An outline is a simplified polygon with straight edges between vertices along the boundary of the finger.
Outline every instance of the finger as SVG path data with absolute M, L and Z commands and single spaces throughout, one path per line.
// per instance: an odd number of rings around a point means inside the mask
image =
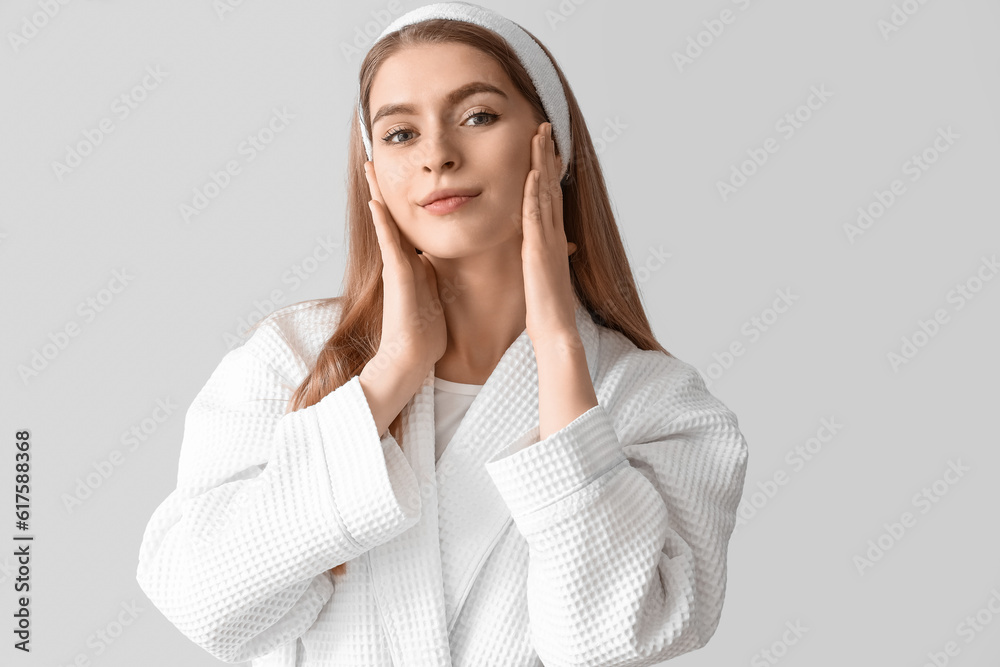
M 373 200 L 378 202 L 384 223 L 388 235 L 401 252 L 407 256 L 416 254 L 416 250 L 412 243 L 401 233 L 385 202 L 378 185 L 373 161 L 365 161 L 364 166 L 365 174 Z
M 546 136 L 544 143 L 544 149 L 541 157 L 543 168 L 540 178 L 540 192 L 539 196 L 543 222 L 543 227 L 546 232 L 550 232 L 554 229 L 553 198 L 552 179 L 553 179 L 551 162 L 549 158 L 552 151 L 552 139 Z
M 378 185 L 373 161 L 366 161 L 364 164 L 365 175 L 368 183 L 371 196 L 378 201 L 384 203 L 384 199 Z
M 398 228 L 394 220 L 389 212 L 377 182 L 377 176 L 375 172 L 374 163 L 371 161 L 366 161 L 364 165 L 364 169 L 370 192 L 372 199 L 380 203 L 382 211 L 392 232 L 394 239 L 399 240 Z
M 526 242 L 530 239 L 538 238 L 541 233 L 541 214 L 538 204 L 539 172 L 533 168 L 527 175 L 523 196 L 522 213 L 522 232 Z
M 394 232 L 391 225 L 388 221 L 381 203 L 372 198 L 368 203 L 372 216 L 374 226 L 384 266 L 390 266 L 398 263 L 403 259 L 400 255 L 401 251 L 397 240 L 399 232 Z
M 530 169 L 537 170 L 541 175 L 543 168 L 544 142 L 544 123 L 537 128 L 536 133 L 532 138 L 531 149 Z
M 532 188 L 533 172 L 539 168 L 538 152 L 536 147 L 540 133 L 540 129 L 536 127 L 536 131 L 531 140 L 529 152 L 529 170 L 526 176 L 522 196 L 522 207 L 519 218 L 515 222 L 522 236 L 530 223 L 529 216 L 535 207 L 531 205 L 531 199 L 534 197 Z
M 386 225 L 390 229 L 394 247 L 399 254 L 399 259 L 401 262 L 408 263 L 415 277 L 420 277 L 422 269 L 420 262 L 422 255 L 416 253 L 415 245 L 401 229 L 392 216 L 387 206 L 382 202 L 377 202 Z
M 562 192 L 555 157 L 555 145 L 551 138 L 551 124 L 548 124 L 547 138 L 548 136 L 547 148 L 545 156 L 548 169 L 548 173 L 547 192 L 549 196 L 551 217 L 553 228 L 558 231 L 562 229 L 563 224 L 562 209 Z
M 419 270 L 422 270 L 420 263 L 422 255 L 418 255 L 414 245 L 407 235 L 403 233 L 387 211 L 387 214 L 392 223 L 395 233 L 396 245 L 405 261 L 409 263 L 414 276 L 420 276 Z M 386 211 L 388 210 L 383 206 Z
M 368 206 L 371 214 L 373 226 L 376 234 L 377 240 L 384 265 L 388 264 L 387 249 L 391 247 L 391 243 L 388 238 L 390 233 L 383 222 L 378 211 L 378 203 L 374 200 L 368 200 Z
M 538 183 L 535 189 L 535 197 L 538 201 L 539 215 L 539 224 L 543 237 L 552 228 L 552 221 L 551 208 L 547 184 L 548 179 L 545 155 L 547 138 L 543 134 L 533 138 L 533 150 L 535 154 L 538 174 Z

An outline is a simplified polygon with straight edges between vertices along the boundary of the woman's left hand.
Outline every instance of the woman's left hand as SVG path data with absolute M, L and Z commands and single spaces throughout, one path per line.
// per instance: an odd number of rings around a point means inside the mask
M 575 315 L 575 304 L 570 274 L 568 257 L 576 248 L 575 244 L 567 242 L 563 221 L 562 193 L 560 180 L 561 160 L 555 154 L 551 133 L 551 124 L 546 122 L 540 125 L 532 139 L 531 152 L 531 166 L 525 184 L 522 208 L 522 262 L 526 307 L 526 330 L 534 345 L 554 340 L 578 337 Z

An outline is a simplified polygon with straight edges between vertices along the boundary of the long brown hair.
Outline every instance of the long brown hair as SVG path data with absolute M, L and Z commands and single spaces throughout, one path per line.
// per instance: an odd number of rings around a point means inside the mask
M 670 356 L 653 335 L 637 289 L 609 199 L 603 174 L 585 120 L 566 78 L 548 49 L 529 33 L 552 60 L 568 101 L 573 150 L 562 185 L 566 238 L 577 246 L 570 258 L 571 279 L 575 293 L 597 324 L 619 332 L 643 350 L 658 350 Z M 363 172 L 367 158 L 355 105 L 352 116 L 347 175 L 347 198 L 348 252 L 342 296 L 316 300 L 310 307 L 328 305 L 339 300 L 340 314 L 338 325 L 320 352 L 313 368 L 294 392 L 287 409 L 288 413 L 313 405 L 359 373 L 378 350 L 381 336 L 383 292 L 381 255 L 368 202 L 372 198 Z M 365 121 L 371 137 L 369 100 L 372 83 L 381 63 L 405 47 L 429 43 L 461 43 L 475 48 L 494 58 L 535 110 L 538 125 L 548 119 L 531 79 L 505 40 L 494 32 L 469 22 L 442 19 L 431 19 L 405 27 L 383 38 L 371 48 L 360 67 L 360 92 Z M 397 441 L 402 437 L 398 415 L 394 423 Z M 341 575 L 345 568 L 343 563 L 330 571 Z

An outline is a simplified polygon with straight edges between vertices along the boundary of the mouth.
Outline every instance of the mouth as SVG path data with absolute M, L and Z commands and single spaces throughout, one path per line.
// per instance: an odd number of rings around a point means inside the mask
M 473 195 L 454 195 L 436 199 L 422 206 L 425 210 L 434 215 L 444 215 L 453 212 L 468 202 L 478 197 L 478 193 Z

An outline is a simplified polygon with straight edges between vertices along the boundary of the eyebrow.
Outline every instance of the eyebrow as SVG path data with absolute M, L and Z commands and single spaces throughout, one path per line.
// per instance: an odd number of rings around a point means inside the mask
M 471 82 L 449 93 L 445 99 L 448 106 L 454 106 L 469 96 L 479 93 L 493 93 L 508 99 L 507 94 L 502 90 L 486 82 Z M 415 108 L 409 104 L 389 104 L 381 107 L 371 121 L 372 128 L 382 117 L 398 114 L 415 114 Z

